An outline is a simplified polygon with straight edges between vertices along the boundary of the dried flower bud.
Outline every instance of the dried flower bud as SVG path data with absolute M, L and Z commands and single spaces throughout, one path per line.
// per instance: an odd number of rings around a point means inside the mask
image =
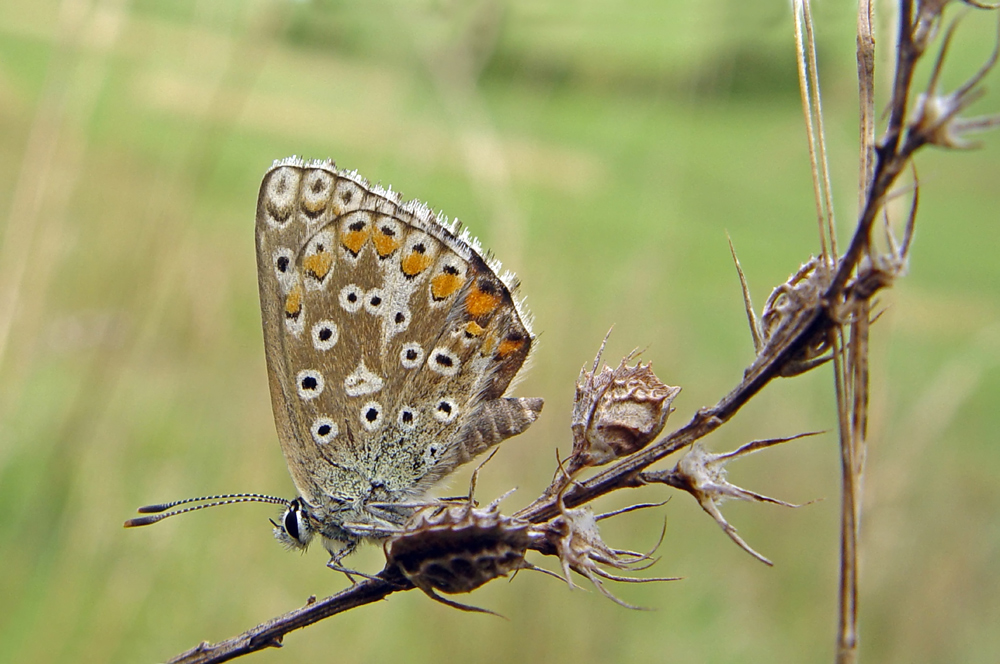
M 1000 115 L 960 118 L 959 114 L 986 93 L 980 83 L 997 63 L 1000 52 L 1000 44 L 977 73 L 950 94 L 940 93 L 940 82 L 943 65 L 951 42 L 960 21 L 955 20 L 945 35 L 942 47 L 926 90 L 917 99 L 908 131 L 924 142 L 946 148 L 963 149 L 977 147 L 978 143 L 966 140 L 965 134 L 989 130 L 1000 125 Z M 965 0 L 965 4 L 982 8 L 998 9 L 993 5 Z M 944 0 L 934 0 L 932 11 L 945 4 Z
M 668 471 L 655 471 L 643 473 L 641 478 L 646 482 L 661 482 L 686 491 L 696 498 L 701 506 L 736 544 L 765 564 L 772 565 L 771 561 L 753 549 L 738 535 L 736 530 L 725 518 L 719 509 L 722 502 L 728 498 L 793 507 L 800 506 L 763 495 L 740 487 L 730 483 L 726 476 L 725 464 L 732 460 L 781 443 L 817 434 L 813 432 L 787 437 L 753 441 L 731 452 L 720 454 L 710 453 L 699 443 L 693 444 L 687 453 L 680 459 L 675 467 Z
M 580 467 L 602 465 L 640 450 L 652 441 L 661 432 L 672 409 L 670 404 L 682 388 L 663 384 L 652 371 L 651 364 L 630 367 L 626 364 L 634 355 L 627 356 L 615 370 L 606 366 L 598 373 L 597 369 L 604 347 L 603 343 L 591 371 L 582 370 L 577 383 L 572 422 L 574 442 L 570 472 Z
M 913 124 L 913 132 L 921 135 L 928 143 L 940 147 L 956 149 L 967 149 L 981 147 L 981 142 L 967 140 L 965 136 L 972 133 L 986 131 L 1000 125 L 1000 115 L 979 116 L 972 118 L 963 118 L 956 115 L 967 105 L 964 98 L 955 94 L 947 95 L 926 93 L 919 96 L 916 102 Z
M 448 605 L 465 610 L 484 611 L 442 598 L 433 591 L 438 590 L 448 594 L 467 593 L 494 579 L 531 565 L 523 559 L 529 543 L 528 524 L 500 514 L 494 503 L 484 508 L 473 508 L 471 504 L 429 506 L 413 515 L 400 533 L 388 540 L 384 547 L 388 563 L 396 565 L 406 578 L 432 598 Z
M 604 587 L 601 578 L 622 582 L 637 583 L 676 580 L 676 578 L 648 578 L 626 577 L 610 573 L 600 566 L 605 566 L 620 570 L 642 570 L 654 563 L 650 553 L 645 554 L 612 548 L 603 541 L 596 523 L 602 519 L 636 509 L 658 505 L 640 504 L 597 517 L 589 506 L 570 509 L 566 507 L 560 494 L 558 500 L 560 515 L 549 522 L 532 527 L 533 535 L 546 544 L 542 548 L 537 541 L 533 547 L 547 552 L 553 550 L 560 560 L 565 579 L 571 588 L 575 587 L 571 579 L 570 570 L 574 571 L 590 580 L 600 592 L 613 601 L 627 608 L 639 608 L 622 601 Z
M 792 339 L 804 317 L 823 304 L 823 296 L 831 282 L 835 271 L 833 261 L 812 257 L 784 283 L 774 289 L 766 302 L 759 322 L 755 321 L 746 281 L 738 262 L 737 267 L 744 293 L 745 304 L 757 355 L 753 363 L 745 370 L 745 377 L 751 376 L 762 366 L 771 360 Z M 826 334 L 817 334 L 797 355 L 781 368 L 780 375 L 787 377 L 798 375 L 828 361 L 831 357 L 823 355 L 828 349 Z
M 811 256 L 808 261 L 800 266 L 799 270 L 784 283 L 774 289 L 765 304 L 761 318 L 761 332 L 765 346 L 777 337 L 778 333 L 789 321 L 803 310 L 813 308 L 819 304 L 822 296 L 834 276 L 832 262 L 824 264 L 822 259 Z

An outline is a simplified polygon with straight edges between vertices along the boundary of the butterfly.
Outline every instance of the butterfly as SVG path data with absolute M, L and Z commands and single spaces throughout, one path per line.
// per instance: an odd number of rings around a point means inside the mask
M 291 500 L 256 494 L 227 494 L 144 507 L 126 526 L 146 525 L 178 513 L 234 502 L 271 502 L 286 506 L 280 521 L 273 523 L 275 537 L 289 547 L 304 549 L 318 535 L 331 556 L 332 567 L 364 540 L 381 540 L 401 527 L 431 487 L 462 464 L 530 426 L 542 411 L 543 399 L 506 396 L 535 344 L 526 310 L 516 294 L 518 282 L 458 224 L 418 201 L 403 202 L 397 192 L 369 183 L 354 171 L 338 170 L 332 161 L 306 162 L 295 157 L 275 162 L 263 178 L 256 211 L 256 249 L 264 344 L 273 413 L 280 444 L 298 496 Z M 168 512 L 185 503 L 199 504 Z

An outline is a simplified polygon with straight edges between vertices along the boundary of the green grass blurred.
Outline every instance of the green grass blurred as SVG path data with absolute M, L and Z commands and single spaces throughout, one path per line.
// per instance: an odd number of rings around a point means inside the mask
M 257 303 L 252 228 L 258 181 L 273 159 L 293 155 L 330 158 L 461 219 L 521 277 L 541 343 L 519 394 L 546 397 L 546 412 L 527 434 L 506 443 L 481 478 L 479 496 L 492 497 L 516 485 L 510 511 L 538 494 L 553 472 L 555 446 L 566 452 L 573 382 L 611 324 L 610 362 L 639 346 L 665 382 L 684 386 L 672 424 L 715 401 L 735 384 L 753 355 L 724 233 L 731 233 L 758 304 L 816 249 L 811 187 L 796 88 L 790 16 L 784 3 L 527 0 L 489 2 L 152 0 L 6 1 L 0 10 L 0 299 L 0 360 L 0 662 L 133 662 L 162 660 L 205 639 L 219 640 L 344 585 L 317 549 L 300 558 L 272 542 L 266 506 L 230 507 L 131 532 L 120 527 L 140 504 L 218 492 L 254 491 L 293 496 L 270 415 Z M 1000 445 L 1000 287 L 997 137 L 979 152 L 921 154 L 921 208 L 910 276 L 881 299 L 888 308 L 874 333 L 872 427 L 863 525 L 862 658 L 880 662 L 993 662 L 1000 651 Z M 653 545 L 665 515 L 669 525 L 655 574 L 685 576 L 682 582 L 613 588 L 625 600 L 657 610 L 637 613 L 528 572 L 460 599 L 503 613 L 509 620 L 459 613 L 411 592 L 290 635 L 284 649 L 255 655 L 253 661 L 548 662 L 826 662 L 832 659 L 835 625 L 839 454 L 832 434 L 761 454 L 729 468 L 734 482 L 793 502 L 825 499 L 798 510 L 728 503 L 724 511 L 749 542 L 777 563 L 769 570 L 733 546 L 688 496 L 676 495 L 665 507 L 604 523 L 608 542 L 640 550 Z M 848 229 L 856 205 L 853 10 L 830 3 L 816 6 L 830 146 L 840 222 Z M 836 426 L 830 376 L 822 371 L 772 385 L 708 443 L 721 451 L 750 440 Z M 989 53 L 992 22 L 975 15 L 955 48 L 946 78 L 956 83 Z M 669 497 L 663 489 L 606 498 L 600 508 Z M 379 569 L 381 552 L 370 546 L 350 561 L 362 570 Z M 467 470 L 444 491 L 462 491 Z M 994 93 L 977 108 L 1000 109 Z

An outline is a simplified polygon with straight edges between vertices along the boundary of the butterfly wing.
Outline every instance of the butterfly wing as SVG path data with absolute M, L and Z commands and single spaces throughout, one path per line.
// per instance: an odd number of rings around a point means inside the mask
M 338 172 L 331 162 L 307 164 L 293 158 L 275 164 L 262 181 L 256 220 L 258 271 L 267 365 L 276 427 L 289 470 L 300 495 L 313 507 L 399 501 L 417 494 L 482 450 L 524 430 L 538 415 L 542 399 L 513 399 L 501 397 L 529 354 L 533 340 L 512 291 L 517 287 L 512 275 L 497 276 L 498 266 L 482 255 L 476 242 L 417 202 L 401 204 L 397 194 L 370 185 L 354 173 Z M 332 506 L 323 518 L 365 521 L 364 511 L 356 509 L 334 518 Z

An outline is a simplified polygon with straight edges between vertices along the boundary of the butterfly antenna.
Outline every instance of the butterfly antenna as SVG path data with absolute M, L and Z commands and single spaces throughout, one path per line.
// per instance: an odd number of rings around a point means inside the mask
M 150 525 L 172 516 L 217 506 L 239 503 L 252 502 L 286 505 L 290 502 L 284 498 L 252 493 L 242 493 L 238 494 L 227 494 L 185 499 L 161 504 L 157 504 L 140 507 L 137 512 L 150 515 L 127 520 L 124 524 L 126 528 Z M 175 507 L 191 503 L 202 503 L 180 509 L 174 510 Z

